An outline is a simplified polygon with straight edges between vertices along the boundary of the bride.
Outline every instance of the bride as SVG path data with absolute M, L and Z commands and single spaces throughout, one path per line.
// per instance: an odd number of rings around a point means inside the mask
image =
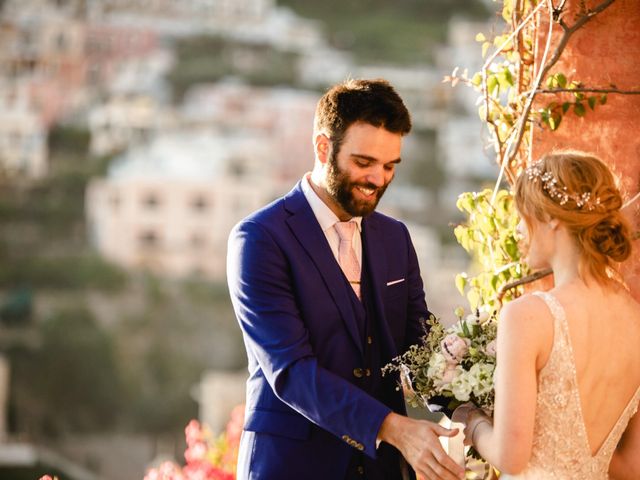
M 525 295 L 503 306 L 499 326 L 497 367 L 495 377 L 495 411 L 492 419 L 478 409 L 463 406 L 457 414 L 464 421 L 466 442 L 472 444 L 486 460 L 502 472 L 502 479 L 640 479 L 640 414 L 636 414 L 640 397 L 640 307 L 624 287 L 615 266 L 632 254 L 629 229 L 620 211 L 622 200 L 610 170 L 599 160 L 583 153 L 567 152 L 547 155 L 524 171 L 515 185 L 515 201 L 522 220 L 517 228 L 522 236 L 528 264 L 534 269 L 553 267 L 555 286 L 551 291 Z

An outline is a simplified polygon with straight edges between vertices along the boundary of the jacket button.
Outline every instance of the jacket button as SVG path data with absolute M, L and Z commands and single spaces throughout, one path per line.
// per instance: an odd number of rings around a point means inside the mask
M 360 475 L 364 475 L 364 467 L 362 466 L 358 466 L 357 469 L 357 473 Z
M 364 372 L 366 377 L 372 376 L 371 375 L 371 370 L 367 368 Z
M 340 438 L 346 442 L 349 442 L 350 438 L 348 435 L 344 435 Z
M 371 336 L 368 336 L 367 338 L 367 342 L 370 346 L 373 342 L 373 340 Z
M 362 378 L 364 376 L 364 372 L 362 368 L 355 368 L 353 371 L 353 373 L 354 377 L 358 378 Z

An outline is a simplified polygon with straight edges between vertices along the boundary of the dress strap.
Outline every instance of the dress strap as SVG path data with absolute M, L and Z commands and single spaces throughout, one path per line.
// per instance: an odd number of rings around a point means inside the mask
M 565 309 L 555 296 L 549 292 L 537 291 L 531 294 L 534 295 L 542 299 L 548 307 L 554 319 L 554 329 L 556 335 L 559 329 L 560 330 L 565 341 L 568 341 L 568 327 Z
M 548 292 L 538 291 L 531 293 L 534 295 L 544 300 L 551 312 L 555 320 L 559 321 L 563 324 L 566 324 L 566 316 L 564 308 L 554 295 Z

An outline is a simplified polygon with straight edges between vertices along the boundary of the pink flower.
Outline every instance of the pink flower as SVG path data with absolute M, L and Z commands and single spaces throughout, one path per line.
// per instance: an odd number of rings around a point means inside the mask
M 202 429 L 200 423 L 196 420 L 191 420 L 185 429 L 185 435 L 187 444 L 190 445 L 193 443 L 197 443 L 203 441 L 203 437 L 204 437 Z
M 440 380 L 436 382 L 437 386 L 441 387 L 450 385 L 453 380 L 455 379 L 458 374 L 457 365 L 452 363 L 448 363 L 442 376 Z
M 185 459 L 188 463 L 201 461 L 206 459 L 207 453 L 209 448 L 207 444 L 203 441 L 197 441 L 199 442 L 188 443 L 188 447 L 184 453 Z
M 497 345 L 496 340 L 493 340 L 487 344 L 485 348 L 485 353 L 490 356 L 495 357 L 497 352 Z
M 449 364 L 458 364 L 467 352 L 470 344 L 470 340 L 462 338 L 456 334 L 454 333 L 448 335 L 442 340 L 441 345 L 442 354 Z
M 49 475 L 45 475 L 43 476 L 38 480 L 56 480 L 57 478 L 58 477 L 53 478 Z
M 165 461 L 158 468 L 150 469 L 145 476 L 143 480 L 185 480 L 180 467 L 174 463 L 169 461 Z

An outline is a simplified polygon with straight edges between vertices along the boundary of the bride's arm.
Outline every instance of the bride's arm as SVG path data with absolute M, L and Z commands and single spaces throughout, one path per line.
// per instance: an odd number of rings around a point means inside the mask
M 495 387 L 496 395 L 494 417 L 492 423 L 481 417 L 472 418 L 467 430 L 475 447 L 486 460 L 504 473 L 517 474 L 525 468 L 531 456 L 532 448 L 537 389 L 537 364 L 542 346 L 550 343 L 549 335 L 553 336 L 553 321 L 548 312 L 543 310 L 544 305 L 536 297 L 526 296 L 509 303 L 502 308 L 499 323 L 497 345 L 497 366 L 495 374 Z M 544 317 L 550 321 L 544 322 Z
M 613 455 L 609 470 L 610 480 L 632 480 L 640 478 L 640 456 L 638 452 L 640 452 L 640 411 L 630 421 Z

